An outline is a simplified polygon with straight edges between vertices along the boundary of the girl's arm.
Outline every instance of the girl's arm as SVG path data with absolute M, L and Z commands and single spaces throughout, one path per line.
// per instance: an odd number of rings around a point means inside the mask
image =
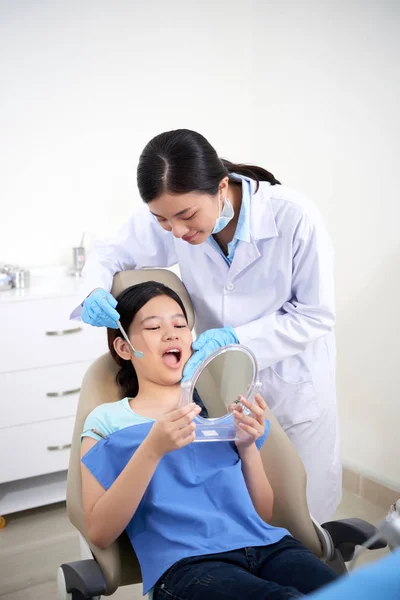
M 253 504 L 257 513 L 264 521 L 269 522 L 272 516 L 273 506 L 273 491 L 270 484 L 264 469 L 260 453 L 254 442 L 252 445 L 246 448 L 240 448 L 238 449 L 242 464 L 242 472 Z
M 82 498 L 85 521 L 89 539 L 94 545 L 100 548 L 106 548 L 116 540 L 124 530 L 134 515 L 160 461 L 165 454 L 185 446 L 193 441 L 195 425 L 192 421 L 201 409 L 193 403 L 168 413 L 153 425 L 149 433 L 109 489 L 105 490 L 95 477 L 85 465 L 81 462 L 82 486 Z M 84 437 L 81 448 L 81 458 L 86 452 L 98 442 L 92 438 Z
M 242 462 L 242 472 L 251 498 L 255 509 L 260 517 L 265 521 L 269 522 L 272 516 L 273 506 L 273 491 L 266 475 L 259 450 L 256 444 L 256 440 L 265 438 L 265 412 L 267 405 L 259 393 L 255 397 L 255 402 L 250 402 L 242 396 L 238 397 L 241 405 L 234 404 L 229 408 L 234 409 L 233 413 L 238 431 L 242 430 L 243 434 L 239 433 L 235 443 Z M 243 407 L 249 409 L 249 414 L 243 413 Z
M 122 472 L 107 491 L 102 486 L 85 465 L 81 462 L 83 508 L 89 540 L 96 546 L 100 548 L 105 548 L 115 541 L 124 530 L 132 518 L 149 484 L 161 457 L 153 451 L 146 438 L 135 452 Z M 81 457 L 93 446 L 98 442 L 92 438 L 86 437 L 82 440 Z

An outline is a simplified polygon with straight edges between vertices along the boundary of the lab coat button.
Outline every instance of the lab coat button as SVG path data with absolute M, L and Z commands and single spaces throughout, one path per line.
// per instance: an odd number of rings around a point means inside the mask
M 234 285 L 232 283 L 228 283 L 226 286 L 226 290 L 228 291 L 232 291 L 234 289 Z

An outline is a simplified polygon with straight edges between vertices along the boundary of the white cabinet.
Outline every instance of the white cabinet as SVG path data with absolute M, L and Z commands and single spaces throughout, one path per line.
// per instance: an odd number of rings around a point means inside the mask
M 97 355 L 99 344 L 104 346 L 106 333 L 105 328 L 94 328 L 83 323 L 74 321 L 68 321 L 68 316 L 75 301 L 71 298 L 54 298 L 52 299 L 35 299 L 25 302 L 13 302 L 0 304 L 0 330 L 1 334 L 0 353 L 0 373 L 12 371 L 18 371 L 74 362 L 84 361 Z
M 74 423 L 74 416 L 8 428 L 1 431 L 0 440 L 0 455 L 7 459 L 0 461 L 0 484 L 21 479 L 40 476 L 44 474 L 62 471 L 68 469 L 69 450 L 71 442 Z
M 3 429 L 25 424 L 66 417 L 74 415 L 76 411 L 81 382 L 84 375 L 92 361 L 81 362 L 16 372 L 0 373 L 0 404 L 1 408 L 0 421 L 0 438 Z
M 0 516 L 9 513 L 55 502 L 65 499 L 66 473 L 75 415 L 82 379 L 87 369 L 94 359 L 107 351 L 106 329 L 87 326 L 83 323 L 68 320 L 70 312 L 82 299 L 81 282 L 57 270 L 50 269 L 32 273 L 30 289 L 0 292 Z

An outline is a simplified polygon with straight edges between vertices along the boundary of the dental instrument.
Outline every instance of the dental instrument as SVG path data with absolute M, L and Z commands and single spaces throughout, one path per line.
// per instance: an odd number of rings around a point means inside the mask
M 135 349 L 131 343 L 128 337 L 119 320 L 116 322 L 125 340 L 128 344 L 134 355 L 138 358 L 143 358 L 144 356 L 143 352 L 136 350 Z

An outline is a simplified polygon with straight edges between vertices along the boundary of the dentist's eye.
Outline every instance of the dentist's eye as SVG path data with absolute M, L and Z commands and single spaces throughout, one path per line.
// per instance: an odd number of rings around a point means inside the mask
M 185 218 L 181 218 L 183 219 L 181 220 L 188 221 L 192 219 L 196 216 L 197 213 L 195 213 L 189 217 Z

